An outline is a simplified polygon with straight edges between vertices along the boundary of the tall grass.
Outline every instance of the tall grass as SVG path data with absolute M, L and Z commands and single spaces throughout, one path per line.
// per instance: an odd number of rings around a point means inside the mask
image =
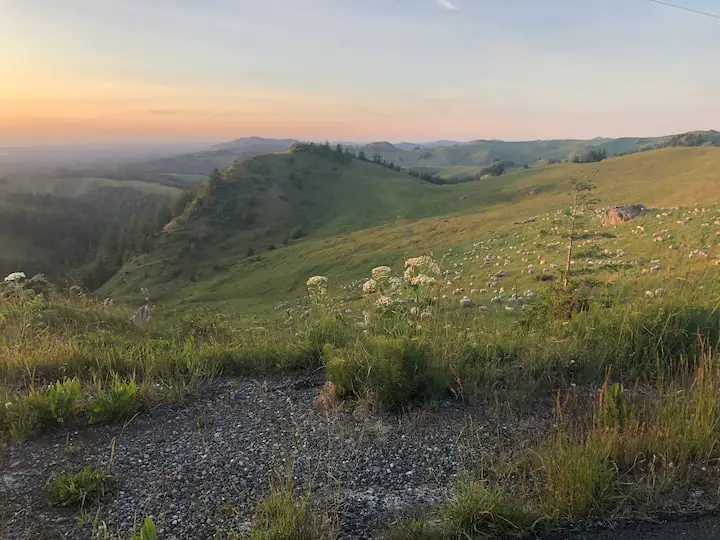
M 720 285 L 709 278 L 689 284 L 670 286 L 662 297 L 648 299 L 640 290 L 595 291 L 589 288 L 585 310 L 560 316 L 541 311 L 547 302 L 539 302 L 528 312 L 508 315 L 498 310 L 486 313 L 459 309 L 452 301 L 425 301 L 421 318 L 415 302 L 402 302 L 381 310 L 368 305 L 362 320 L 339 304 L 314 307 L 308 316 L 278 320 L 236 319 L 205 311 L 176 316 L 157 311 L 148 329 L 138 329 L 130 322 L 130 310 L 106 306 L 85 298 L 58 296 L 20 302 L 2 301 L 0 329 L 0 398 L 7 402 L 29 398 L 34 390 L 67 378 L 80 382 L 84 399 L 101 399 L 100 387 L 132 382 L 138 384 L 137 396 L 146 402 L 182 399 L 216 375 L 256 375 L 325 367 L 327 376 L 344 398 L 372 397 L 389 409 L 400 409 L 409 403 L 446 396 L 469 400 L 503 391 L 527 395 L 570 383 L 600 382 L 609 368 L 618 380 L 655 379 L 671 371 L 678 375 L 696 369 L 693 359 L 698 357 L 704 346 L 717 347 L 720 342 Z M 690 359 L 680 366 L 678 358 Z
M 461 479 L 453 497 L 444 506 L 420 519 L 402 521 L 391 528 L 387 537 L 392 539 L 526 537 L 571 524 L 591 523 L 598 519 L 651 518 L 666 512 L 668 489 L 685 501 L 697 478 L 692 472 L 708 470 L 720 456 L 720 356 L 707 348 L 697 360 L 694 372 L 682 377 L 666 377 L 653 388 L 646 387 L 636 392 L 626 390 L 622 385 L 606 381 L 589 412 L 579 414 L 562 406 L 568 401 L 559 399 L 557 428 L 548 438 L 511 462 L 503 462 L 483 471 L 479 479 Z

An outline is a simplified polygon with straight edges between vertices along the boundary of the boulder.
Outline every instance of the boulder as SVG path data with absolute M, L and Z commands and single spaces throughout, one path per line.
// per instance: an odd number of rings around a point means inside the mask
M 646 211 L 646 207 L 641 204 L 632 204 L 634 205 L 618 206 L 606 209 L 602 221 L 603 226 L 614 226 L 620 223 L 634 219 Z

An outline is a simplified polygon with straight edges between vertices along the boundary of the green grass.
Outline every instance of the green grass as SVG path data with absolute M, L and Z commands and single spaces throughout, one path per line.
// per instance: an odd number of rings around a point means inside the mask
M 720 207 L 715 203 L 692 204 L 718 192 L 718 149 L 672 149 L 604 161 L 597 166 L 597 194 L 605 204 L 640 202 L 657 209 L 615 228 L 602 228 L 599 214 L 588 211 L 577 235 L 568 291 L 559 286 L 568 224 L 561 211 L 569 202 L 564 178 L 574 167 L 557 166 L 522 172 L 470 186 L 433 186 L 368 163 L 337 165 L 304 155 L 273 155 L 242 164 L 196 211 L 185 216 L 190 237 L 207 244 L 176 259 L 172 253 L 189 237 L 167 238 L 145 273 L 135 261 L 107 287 L 141 302 L 139 285 L 149 285 L 153 306 L 149 327 L 139 329 L 130 321 L 136 303 L 107 306 L 74 290 L 39 294 L 0 283 L 0 402 L 0 440 L 11 443 L 51 429 L 76 429 L 93 422 L 124 422 L 156 402 L 182 402 L 215 376 L 253 375 L 323 369 L 333 398 L 374 404 L 392 413 L 443 397 L 469 402 L 495 399 L 530 406 L 535 398 L 555 391 L 580 400 L 573 389 L 603 388 L 588 415 L 558 408 L 558 426 L 548 439 L 505 464 L 512 474 L 490 473 L 460 484 L 456 496 L 428 519 L 404 522 L 389 534 L 394 538 L 481 538 L 496 535 L 530 535 L 552 527 L 622 516 L 627 502 L 635 515 L 652 515 L 668 488 L 685 489 L 694 470 L 718 459 L 720 424 L 720 281 L 714 261 L 720 258 Z M 333 537 L 333 523 L 288 485 L 275 485 L 266 501 L 257 506 L 254 539 Z M 307 237 L 248 261 L 241 253 L 247 232 L 233 232 L 248 182 L 265 187 L 254 193 L 266 213 L 257 232 L 265 240 L 300 219 L 307 220 Z M 379 293 L 363 294 L 362 285 L 374 266 L 386 264 L 400 277 L 406 258 L 434 252 L 441 270 L 436 285 L 417 291 L 406 284 L 384 301 Z M 77 504 L 104 492 L 104 477 L 88 470 L 53 483 L 55 504 Z M 288 171 L 290 157 L 294 167 L 309 168 L 303 190 L 334 188 L 311 199 L 298 194 L 297 208 L 280 204 L 272 179 Z M 308 276 L 327 274 L 330 294 L 310 298 L 304 289 Z M 194 280 L 162 274 L 191 261 Z M 323 202 L 320 209 L 302 205 L 310 199 Z M 464 295 L 473 300 L 472 308 L 459 307 Z M 397 222 L 391 213 L 403 211 L 409 219 Z M 402 200 L 423 194 L 409 209 Z
M 56 506 L 73 506 L 82 508 L 87 504 L 99 503 L 107 499 L 110 494 L 109 478 L 104 471 L 85 466 L 80 472 L 73 474 L 62 474 L 54 477 L 48 482 L 47 495 L 50 503 Z
M 572 295 L 583 295 L 583 311 L 574 313 L 553 308 L 564 301 L 564 291 L 540 285 L 533 275 L 520 275 L 504 286 L 516 285 L 519 291 L 531 286 L 537 293 L 522 304 L 507 296 L 501 304 L 489 303 L 490 292 L 484 294 L 487 310 L 461 309 L 453 289 L 472 276 L 457 277 L 453 258 L 469 259 L 469 253 L 455 252 L 444 261 L 444 276 L 436 289 L 424 292 L 418 304 L 407 287 L 385 308 L 376 307 L 377 293 L 367 297 L 351 292 L 327 298 L 321 304 L 289 303 L 270 318 L 236 317 L 204 310 L 179 313 L 163 306 L 154 312 L 149 329 L 139 330 L 130 321 L 131 311 L 84 298 L 61 295 L 9 297 L 2 305 L 0 391 L 9 406 L 0 412 L 1 431 L 10 439 L 22 438 L 71 419 L 71 412 L 63 413 L 60 422 L 44 387 L 60 380 L 79 381 L 81 396 L 73 398 L 74 416 L 88 415 L 90 423 L 124 420 L 155 401 L 182 400 L 215 375 L 252 375 L 325 367 L 328 380 L 334 384 L 339 398 L 371 400 L 390 411 L 441 397 L 475 400 L 499 393 L 529 395 L 568 380 L 581 384 L 598 382 L 610 368 L 621 381 L 659 377 L 680 358 L 689 358 L 689 368 L 705 347 L 720 344 L 720 283 L 714 270 L 690 273 L 689 268 L 662 283 L 662 295 L 648 294 L 660 285 L 653 273 L 644 274 L 632 268 L 619 273 L 600 269 L 588 282 L 586 273 L 572 279 L 580 286 Z M 481 262 L 494 273 L 498 267 L 492 262 Z
M 133 260 L 103 289 L 103 293 L 134 300 L 140 287 L 147 286 L 163 302 L 188 304 L 216 303 L 244 311 L 266 312 L 277 303 L 295 299 L 303 293 L 305 279 L 310 275 L 327 274 L 338 285 L 366 277 L 366 268 L 400 261 L 413 253 L 433 251 L 438 257 L 446 255 L 446 245 L 469 252 L 477 241 L 496 248 L 524 245 L 550 263 L 562 262 L 562 246 L 546 248 L 552 240 L 561 241 L 561 235 L 552 231 L 552 223 L 513 224 L 533 217 L 548 215 L 568 205 L 567 176 L 592 167 L 569 164 L 518 172 L 468 184 L 437 187 L 372 164 L 355 163 L 351 166 L 337 166 L 308 158 L 308 164 L 284 164 L 285 155 L 257 157 L 249 167 L 267 167 L 270 185 L 294 171 L 314 167 L 316 184 L 308 184 L 307 193 L 287 196 L 297 206 L 289 214 L 280 207 L 270 206 L 266 213 L 272 223 L 247 231 L 229 230 L 200 216 L 188 225 L 193 234 L 181 232 L 150 255 Z M 598 170 L 595 182 L 601 206 L 640 202 L 651 208 L 693 204 L 702 201 L 710 207 L 716 202 L 720 178 L 720 148 L 673 148 L 609 159 L 592 166 Z M 628 253 L 652 259 L 654 254 L 666 254 L 672 241 L 638 243 L 631 230 L 637 223 L 606 232 L 621 236 L 601 242 L 603 248 L 625 249 Z M 698 222 L 683 227 L 668 219 L 662 224 L 677 232 L 680 248 L 673 258 L 684 256 L 687 268 L 687 247 L 702 244 Z M 308 236 L 283 247 L 281 239 L 306 221 Z M 257 257 L 245 257 L 249 245 L 255 246 Z M 551 234 L 538 240 L 545 246 L 535 246 L 542 231 Z M 279 247 L 274 251 L 264 251 L 270 242 Z M 643 219 L 657 225 L 654 214 Z M 182 247 L 196 237 L 193 248 Z M 302 201 L 307 196 L 313 205 L 304 206 Z M 518 260 L 509 269 L 519 271 Z M 708 239 L 715 228 L 704 233 Z
M 313 510 L 309 496 L 298 495 L 291 477 L 282 481 L 273 483 L 269 494 L 266 499 L 258 504 L 254 522 L 249 532 L 249 539 L 254 540 L 330 540 L 337 537 L 332 521 L 329 517 Z
M 572 160 L 574 156 L 581 155 L 590 148 L 605 150 L 609 156 L 642 150 L 655 145 L 662 145 L 670 142 L 672 136 L 651 138 L 629 138 L 594 140 L 556 140 L 511 142 L 507 141 L 482 140 L 450 146 L 417 148 L 410 150 L 406 150 L 371 144 L 367 152 L 371 156 L 378 150 L 384 158 L 406 167 L 430 167 L 434 168 L 479 167 L 491 165 L 495 160 L 513 162 L 518 166 L 530 165 L 539 160 Z M 707 133 L 708 139 L 718 142 L 717 134 Z
M 397 540 L 434 538 L 453 539 L 509 537 L 531 538 L 540 533 L 569 526 L 580 527 L 596 524 L 598 520 L 620 522 L 641 519 L 653 519 L 673 508 L 688 506 L 687 495 L 699 485 L 714 481 L 713 465 L 720 455 L 720 359 L 715 352 L 707 350 L 698 358 L 696 371 L 688 370 L 679 378 L 671 369 L 654 389 L 644 386 L 632 393 L 606 380 L 589 414 L 576 390 L 570 389 L 558 399 L 556 428 L 550 436 L 519 455 L 502 457 L 476 479 L 462 479 L 448 502 L 420 519 L 410 517 L 391 526 L 386 538 Z M 621 402 L 623 415 L 616 414 Z M 717 504 L 715 496 L 707 505 Z
M 34 177 L 13 179 L 4 184 L 0 184 L 0 201 L 4 193 L 11 192 L 15 193 L 30 192 L 40 194 L 49 194 L 67 197 L 76 197 L 87 196 L 98 189 L 109 188 L 130 188 L 138 190 L 144 193 L 163 195 L 171 197 L 180 194 L 180 189 L 165 185 L 135 180 L 121 180 L 103 177 L 68 177 L 39 175 Z M 204 177 L 193 179 L 198 182 Z

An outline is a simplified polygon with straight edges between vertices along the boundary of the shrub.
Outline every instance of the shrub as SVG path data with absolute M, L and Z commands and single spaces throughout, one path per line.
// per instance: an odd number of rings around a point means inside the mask
M 101 502 L 109 496 L 108 477 L 102 470 L 96 470 L 87 465 L 79 473 L 59 475 L 53 478 L 49 483 L 47 493 L 51 504 L 58 506 L 78 506 L 83 507 L 88 500 L 95 502 Z
M 44 392 L 39 392 L 32 389 L 27 396 L 20 396 L 15 399 L 8 397 L 4 407 L 0 407 L 0 425 L 2 428 L 2 434 L 12 439 L 22 439 L 34 434 L 47 418 L 51 418 L 47 396 Z
M 54 385 L 38 389 L 31 388 L 28 394 L 14 397 L 6 397 L 7 401 L 3 400 L 5 406 L 0 409 L 0 432 L 8 436 L 12 439 L 23 439 L 38 432 L 43 426 L 55 423 L 63 423 L 76 413 L 81 390 L 79 380 L 66 378 L 62 381 L 58 380 Z
M 456 498 L 445 506 L 441 511 L 441 521 L 445 536 L 451 538 L 506 537 L 510 535 L 528 534 L 539 525 L 540 521 L 537 515 L 530 513 L 510 496 L 496 487 L 489 487 L 480 481 L 461 483 L 457 491 Z
M 129 416 L 138 410 L 139 405 L 136 399 L 138 389 L 136 383 L 132 380 L 125 382 L 116 376 L 112 381 L 110 388 L 106 391 L 101 391 L 96 399 L 91 411 L 90 423 L 108 422 Z
M 79 381 L 75 378 L 71 379 L 66 377 L 63 381 L 57 380 L 55 384 L 50 386 L 47 393 L 48 397 L 49 409 L 52 417 L 60 423 L 64 423 L 68 419 L 76 413 L 77 402 L 81 392 L 81 386 Z
M 538 492 L 547 512 L 554 517 L 562 520 L 583 519 L 601 515 L 607 510 L 613 494 L 615 470 L 608 449 L 590 439 L 578 442 L 561 432 L 537 452 L 539 466 L 534 473 L 539 483 Z
M 289 480 L 281 484 L 274 484 L 271 488 L 271 494 L 256 508 L 256 519 L 250 530 L 250 540 L 328 540 L 335 537 L 328 519 L 313 513 L 308 497 L 298 497 L 295 493 L 293 482 Z
M 373 396 L 382 404 L 390 409 L 397 409 L 414 400 L 436 397 L 449 389 L 445 378 L 431 369 L 431 361 L 428 354 L 429 348 L 422 343 L 405 338 L 374 337 L 360 340 L 342 350 L 332 347 L 326 347 L 326 364 L 327 376 L 338 388 L 340 395 L 347 395 L 355 397 Z
M 525 328 L 541 327 L 550 322 L 571 319 L 574 314 L 590 310 L 590 292 L 584 284 L 576 281 L 570 281 L 566 289 L 561 282 L 550 281 L 544 290 L 539 302 L 532 304 L 522 321 Z
M 342 347 L 347 343 L 349 330 L 346 323 L 341 317 L 334 315 L 326 315 L 310 322 L 307 326 L 300 331 L 299 342 L 298 346 L 306 360 L 309 360 L 311 364 L 318 362 L 323 353 L 324 347 L 328 344 L 337 347 Z

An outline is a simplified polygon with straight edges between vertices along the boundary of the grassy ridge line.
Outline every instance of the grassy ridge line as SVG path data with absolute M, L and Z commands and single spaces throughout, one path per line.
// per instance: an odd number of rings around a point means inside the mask
M 558 165 L 536 170 L 521 171 L 479 182 L 449 186 L 417 185 L 414 192 L 386 190 L 382 182 L 372 183 L 369 173 L 382 174 L 383 168 L 362 164 L 363 189 L 388 198 L 403 197 L 394 203 L 406 206 L 405 214 L 418 217 L 338 235 L 336 221 L 318 229 L 316 234 L 293 245 L 262 254 L 262 260 L 254 262 L 229 248 L 210 250 L 203 255 L 206 262 L 202 277 L 195 282 L 163 278 L 143 280 L 144 264 L 155 264 L 152 256 L 136 260 L 125 268 L 127 283 L 123 286 L 116 277 L 102 292 L 132 298 L 142 286 L 149 286 L 159 299 L 169 302 L 223 302 L 250 311 L 262 311 L 271 305 L 302 293 L 304 281 L 311 274 L 332 274 L 335 281 L 348 282 L 363 276 L 358 270 L 402 258 L 410 253 L 439 250 L 487 237 L 497 231 L 509 231 L 515 221 L 568 206 L 567 176 L 596 169 L 597 196 L 603 206 L 641 201 L 648 206 L 673 206 L 717 199 L 720 188 L 720 148 L 671 148 L 662 150 L 609 159 L 594 165 Z M 364 216 L 364 225 L 373 220 L 393 220 L 394 214 L 378 213 L 373 217 Z M 222 272 L 214 272 L 211 267 L 219 262 L 226 269 Z M 162 253 L 157 258 L 167 257 L 172 254 Z
M 12 192 L 16 193 L 27 192 L 39 194 L 43 193 L 66 197 L 81 197 L 101 188 L 132 188 L 146 193 L 165 195 L 172 197 L 180 193 L 180 189 L 171 186 L 134 180 L 120 180 L 111 178 L 97 177 L 68 178 L 62 177 L 41 177 L 12 178 L 0 183 L 0 202 L 4 194 Z

